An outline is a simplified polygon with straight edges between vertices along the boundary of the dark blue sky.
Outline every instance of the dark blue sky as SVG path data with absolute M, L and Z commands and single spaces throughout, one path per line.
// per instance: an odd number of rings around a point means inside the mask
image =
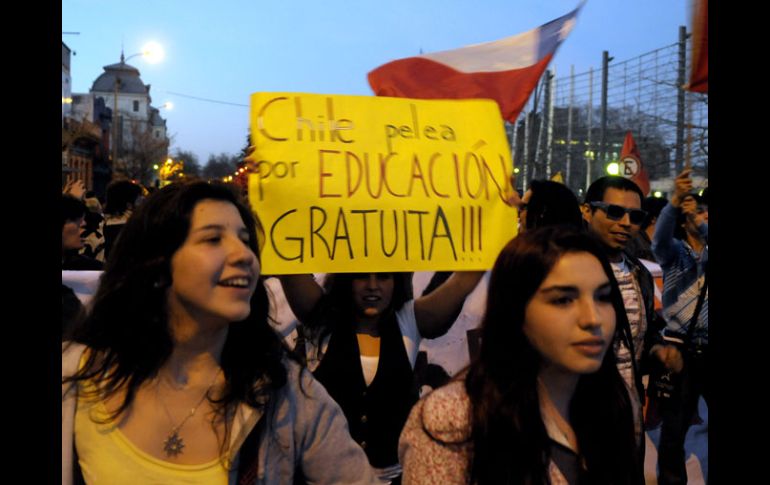
M 567 13 L 577 5 L 579 0 L 392 0 L 385 2 L 358 0 L 293 1 L 289 0 L 137 0 L 130 2 L 94 0 L 62 0 L 62 31 L 81 33 L 61 37 L 77 54 L 72 58 L 71 71 L 74 92 L 87 92 L 103 66 L 118 62 L 122 42 L 126 56 L 139 52 L 148 41 L 157 41 L 165 47 L 165 61 L 151 65 L 139 56 L 128 62 L 140 70 L 144 83 L 150 84 L 154 106 L 169 101 L 175 105 L 172 111 L 161 110 L 173 137 L 172 148 L 193 151 L 204 165 L 210 154 L 238 152 L 246 142 L 249 94 L 259 91 L 286 91 L 365 95 L 372 94 L 365 77 L 370 70 L 391 60 L 427 52 L 445 50 L 497 39 L 527 31 Z M 603 49 L 619 62 L 678 41 L 678 26 L 689 22 L 689 0 L 587 0 L 572 33 L 562 45 L 551 65 L 559 78 L 567 74 L 573 64 L 577 73 L 600 67 Z M 237 105 L 207 102 L 182 95 L 221 101 Z

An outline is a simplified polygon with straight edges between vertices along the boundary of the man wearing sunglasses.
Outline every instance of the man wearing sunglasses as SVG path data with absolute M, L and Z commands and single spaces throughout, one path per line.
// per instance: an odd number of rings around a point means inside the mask
M 613 346 L 616 355 L 618 368 L 628 387 L 634 410 L 634 415 L 640 454 L 643 458 L 645 446 L 641 411 L 644 400 L 644 388 L 640 377 L 648 365 L 649 351 L 653 344 L 652 334 L 663 326 L 654 309 L 654 284 L 652 276 L 642 263 L 625 250 L 630 241 L 637 235 L 647 214 L 640 208 L 644 195 L 638 186 L 631 180 L 618 176 L 605 176 L 593 182 L 587 191 L 581 210 L 588 229 L 601 243 L 611 263 L 614 274 L 622 294 L 629 326 L 616 336 Z

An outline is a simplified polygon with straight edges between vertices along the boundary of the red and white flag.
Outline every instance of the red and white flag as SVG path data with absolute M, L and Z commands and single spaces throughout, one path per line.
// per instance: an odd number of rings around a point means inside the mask
M 708 93 L 708 0 L 696 0 L 693 9 L 691 63 L 691 69 L 689 82 L 687 87 L 690 91 L 704 93 Z
M 576 16 L 585 2 L 581 2 L 575 10 L 559 18 L 532 30 L 496 41 L 396 60 L 383 65 L 367 74 L 369 82 L 376 96 L 402 97 L 424 99 L 453 99 L 486 98 L 498 101 L 503 119 L 515 121 L 535 87 L 540 77 L 553 57 L 557 48 L 574 27 Z
M 645 196 L 649 195 L 650 185 L 648 174 L 643 165 L 640 156 L 639 150 L 633 137 L 631 131 L 627 131 L 621 152 L 620 159 L 620 163 L 621 175 L 631 180 L 637 184 Z

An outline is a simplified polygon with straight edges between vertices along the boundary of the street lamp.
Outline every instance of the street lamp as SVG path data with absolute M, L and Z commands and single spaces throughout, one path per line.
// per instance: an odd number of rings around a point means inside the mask
M 143 47 L 141 52 L 131 55 L 123 59 L 123 54 L 121 54 L 121 62 L 124 62 L 134 57 L 141 56 L 145 57 L 147 62 L 154 64 L 160 62 L 164 59 L 165 54 L 163 48 L 159 43 L 153 41 L 149 42 Z
M 164 52 L 162 46 L 155 41 L 146 43 L 141 52 L 133 54 L 127 57 L 124 56 L 123 50 L 121 50 L 120 64 L 125 64 L 127 60 L 140 56 L 145 57 L 148 62 L 153 63 L 160 62 L 164 57 Z M 114 103 L 113 118 L 112 122 L 113 126 L 113 157 L 112 155 L 113 164 L 118 161 L 118 94 L 121 84 L 121 78 L 116 74 L 114 90 Z
M 169 156 L 163 165 L 160 166 L 159 171 L 160 187 L 163 187 L 171 183 L 172 177 L 176 175 L 178 178 L 184 177 L 184 162 L 181 160 L 175 161 Z

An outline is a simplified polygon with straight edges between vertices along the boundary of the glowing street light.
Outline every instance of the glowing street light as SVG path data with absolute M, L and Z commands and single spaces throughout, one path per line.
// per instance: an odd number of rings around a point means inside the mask
M 170 156 L 160 168 L 159 176 L 160 178 L 160 186 L 163 187 L 171 182 L 173 177 L 184 178 L 184 163 L 182 160 L 174 161 Z
M 620 172 L 620 168 L 618 163 L 616 162 L 612 162 L 607 165 L 606 170 L 609 175 L 618 175 Z
M 143 55 L 146 57 L 147 62 L 154 64 L 161 62 L 165 58 L 165 53 L 163 47 L 158 43 L 154 41 L 146 43 L 142 50 Z
M 155 64 L 160 62 L 165 58 L 165 53 L 163 48 L 158 42 L 150 41 L 142 48 L 141 52 L 133 54 L 124 58 L 122 54 L 121 55 L 123 62 L 138 56 L 143 56 L 148 63 Z

